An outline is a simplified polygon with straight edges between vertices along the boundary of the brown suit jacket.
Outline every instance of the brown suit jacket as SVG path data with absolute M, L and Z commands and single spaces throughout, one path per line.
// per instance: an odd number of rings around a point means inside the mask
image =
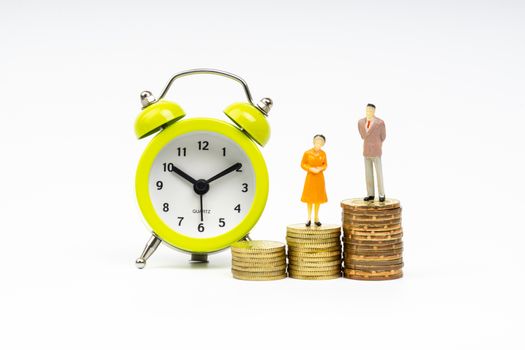
M 384 121 L 374 116 L 374 121 L 367 133 L 365 125 L 367 121 L 366 118 L 360 119 L 358 122 L 358 128 L 361 136 L 364 141 L 363 154 L 366 157 L 381 157 L 382 153 L 382 143 L 386 137 L 386 132 L 385 125 Z

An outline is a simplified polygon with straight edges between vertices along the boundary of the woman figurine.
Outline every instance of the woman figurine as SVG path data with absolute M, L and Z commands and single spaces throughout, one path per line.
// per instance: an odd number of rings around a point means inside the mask
M 318 216 L 319 208 L 321 203 L 327 203 L 327 198 L 323 171 L 327 168 L 327 161 L 325 152 L 321 148 L 324 146 L 326 138 L 322 135 L 319 134 L 314 136 L 313 141 L 314 147 L 305 152 L 302 159 L 301 166 L 307 173 L 303 191 L 301 201 L 307 203 L 308 217 L 306 224 L 307 227 L 311 226 L 311 217 L 312 205 L 314 208 L 314 218 L 316 226 L 322 226 Z

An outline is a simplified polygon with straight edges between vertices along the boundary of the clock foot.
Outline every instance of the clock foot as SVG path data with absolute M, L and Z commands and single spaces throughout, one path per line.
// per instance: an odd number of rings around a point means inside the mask
M 252 241 L 251 237 L 250 237 L 248 233 L 244 238 L 241 239 L 241 241 Z
M 192 253 L 190 262 L 201 263 L 208 263 L 208 254 L 204 253 Z
M 153 254 L 158 247 L 161 242 L 161 239 L 160 239 L 154 235 L 153 235 L 147 243 L 141 255 L 135 262 L 137 268 L 142 269 L 145 267 L 147 259 Z

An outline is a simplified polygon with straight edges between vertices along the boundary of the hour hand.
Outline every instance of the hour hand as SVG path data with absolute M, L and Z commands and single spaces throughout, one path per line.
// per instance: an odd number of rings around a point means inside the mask
M 177 167 L 175 166 L 173 166 L 173 172 L 174 172 L 183 178 L 193 184 L 194 186 L 197 181 L 189 175 Z
M 235 163 L 235 164 L 231 166 L 217 174 L 207 180 L 205 180 L 209 183 L 222 177 L 234 171 L 239 170 L 242 166 L 242 164 L 240 163 Z

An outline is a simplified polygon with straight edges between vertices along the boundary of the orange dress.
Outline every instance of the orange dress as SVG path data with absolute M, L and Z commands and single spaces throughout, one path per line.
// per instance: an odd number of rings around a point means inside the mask
M 320 149 L 318 153 L 312 148 L 304 153 L 301 164 L 302 168 L 307 171 L 307 174 L 301 199 L 302 202 L 311 203 L 323 203 L 327 202 L 327 197 L 325 187 L 325 183 L 323 171 L 326 169 L 327 165 L 326 155 L 324 151 Z M 321 172 L 314 174 L 308 170 L 312 167 L 317 167 L 321 168 Z

